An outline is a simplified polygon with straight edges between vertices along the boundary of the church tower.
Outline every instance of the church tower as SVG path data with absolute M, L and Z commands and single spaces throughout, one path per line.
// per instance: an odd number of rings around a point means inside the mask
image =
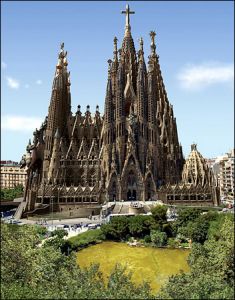
M 156 53 L 155 32 L 150 31 L 151 45 L 151 51 L 148 62 L 148 69 L 146 65 L 144 55 L 143 39 L 139 38 L 139 50 L 137 54 L 131 32 L 130 19 L 130 14 L 134 14 L 127 5 L 126 10 L 121 12 L 126 15 L 125 31 L 121 49 L 117 50 L 117 37 L 114 38 L 114 56 L 113 61 L 109 60 L 108 80 L 106 89 L 105 110 L 103 129 L 103 159 L 102 170 L 109 199 L 124 200 L 154 200 L 157 189 L 161 184 L 178 182 L 181 178 L 181 174 L 184 161 L 180 144 L 179 146 L 176 120 L 173 114 L 173 107 L 169 103 L 162 77 L 159 62 L 159 57 Z
M 52 87 L 51 99 L 48 111 L 47 126 L 45 136 L 45 148 L 44 152 L 43 173 L 43 177 L 46 181 L 48 178 L 48 173 L 54 143 L 54 139 L 57 129 L 61 136 L 65 137 L 66 141 L 69 139 L 68 122 L 71 112 L 71 105 L 70 82 L 70 72 L 67 71 L 67 64 L 68 66 L 67 57 L 67 51 L 64 51 L 64 44 L 62 42 L 60 52 L 58 55 L 58 62 L 56 66 L 56 69 Z

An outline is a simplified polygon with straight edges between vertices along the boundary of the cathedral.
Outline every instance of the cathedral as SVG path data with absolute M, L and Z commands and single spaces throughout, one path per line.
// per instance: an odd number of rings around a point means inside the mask
M 181 145 L 178 140 L 177 125 L 172 106 L 169 102 L 160 67 L 159 58 L 156 50 L 155 37 L 157 33 L 150 31 L 150 51 L 147 62 L 145 61 L 143 39 L 139 39 L 138 51 L 136 51 L 131 32 L 130 17 L 133 13 L 127 4 L 124 14 L 126 18 L 124 38 L 118 50 L 118 39 L 114 36 L 113 45 L 113 59 L 108 59 L 108 70 L 104 114 L 100 114 L 98 104 L 95 113 L 91 113 L 89 104 L 83 114 L 79 104 L 75 114 L 71 113 L 70 73 L 68 69 L 67 53 L 62 42 L 54 77 L 48 114 L 40 128 L 35 130 L 33 142 L 29 141 L 26 149 L 27 153 L 23 157 L 21 163 L 28 166 L 28 178 L 25 193 L 25 212 L 42 212 L 53 206 L 52 210 L 61 211 L 67 211 L 92 207 L 93 212 L 100 208 L 103 203 L 129 201 L 152 201 L 161 200 L 167 203 L 178 200 L 192 203 L 193 199 L 188 196 L 191 192 L 191 185 L 194 190 L 195 201 L 199 201 L 197 187 L 200 183 L 199 193 L 205 194 L 204 185 L 211 194 L 208 201 L 214 204 L 211 188 L 210 172 L 206 168 L 202 157 L 197 153 L 192 167 L 191 159 L 185 162 Z M 195 144 L 193 150 L 197 152 Z M 203 196 L 202 201 L 208 199 Z M 199 171 L 195 174 L 197 167 Z

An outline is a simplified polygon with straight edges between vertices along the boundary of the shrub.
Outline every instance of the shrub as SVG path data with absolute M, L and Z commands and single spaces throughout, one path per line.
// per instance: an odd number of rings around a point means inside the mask
M 173 235 L 173 229 L 171 224 L 170 223 L 167 223 L 163 224 L 162 228 L 163 232 L 165 232 L 166 233 L 168 237 L 172 237 Z
M 46 234 L 48 232 L 46 227 L 38 225 L 35 225 L 34 227 L 36 232 L 40 238 L 43 238 Z
M 151 239 L 151 240 L 156 246 L 161 247 L 165 245 L 166 245 L 167 240 L 167 236 L 165 232 L 155 231 L 151 231 L 150 235 Z
M 144 238 L 144 242 L 147 243 L 151 243 L 151 239 L 150 235 L 146 235 Z
M 168 244 L 169 248 L 178 248 L 179 244 L 179 242 L 174 238 L 169 238 L 167 241 L 167 246 Z
M 54 230 L 51 234 L 51 236 L 54 236 L 59 238 L 63 238 L 64 236 L 68 236 L 68 232 L 66 230 L 62 229 L 58 229 Z
M 73 250 L 78 250 L 83 248 L 89 245 L 90 244 L 95 244 L 100 242 L 105 239 L 105 237 L 103 233 L 100 229 L 95 229 L 97 230 L 92 230 L 79 234 L 78 235 L 67 240 L 67 246 Z

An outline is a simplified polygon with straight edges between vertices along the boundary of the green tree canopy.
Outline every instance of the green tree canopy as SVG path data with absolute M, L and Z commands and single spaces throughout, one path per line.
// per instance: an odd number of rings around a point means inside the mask
M 23 186 L 21 185 L 19 185 L 14 188 L 10 189 L 1 189 L 0 195 L 1 197 L 1 201 L 8 201 L 16 199 L 14 198 L 22 197 L 23 195 Z
M 164 222 L 165 224 L 167 220 L 167 208 L 168 210 L 167 206 L 163 205 L 157 205 L 151 209 L 152 216 L 156 223 L 160 224 L 161 226 Z
M 131 281 L 131 274 L 128 274 L 124 268 L 117 266 L 113 271 L 108 280 L 106 285 L 98 265 L 94 265 L 88 268 L 80 269 L 76 262 L 76 253 L 72 253 L 68 256 L 61 253 L 60 249 L 56 247 L 56 244 L 50 245 L 45 243 L 40 247 L 40 239 L 36 229 L 32 226 L 22 226 L 2 224 L 1 239 L 1 257 L 5 257 L 1 261 L 1 298 L 4 299 L 147 299 L 151 298 L 150 289 L 148 284 L 136 285 Z M 62 233 L 59 233 L 54 236 L 59 239 Z
M 216 236 L 211 235 L 209 239 L 205 241 L 204 245 L 197 243 L 193 243 L 192 251 L 189 257 L 189 264 L 192 271 L 188 274 L 183 274 L 172 276 L 169 281 L 161 290 L 159 294 L 159 299 L 234 299 L 234 223 L 231 216 L 225 216 Z

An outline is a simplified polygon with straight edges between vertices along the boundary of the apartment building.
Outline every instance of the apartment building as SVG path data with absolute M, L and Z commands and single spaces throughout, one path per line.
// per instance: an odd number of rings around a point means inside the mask
M 8 160 L 9 161 L 1 161 L 1 166 L 0 183 L 0 187 L 3 188 L 13 188 L 19 185 L 23 185 L 25 187 L 27 175 L 26 168 L 24 168 L 20 169 L 20 165 L 16 162 Z
M 218 156 L 217 158 L 207 159 L 207 162 L 208 166 L 212 168 L 214 174 L 220 188 L 220 193 L 221 199 L 229 200 L 234 198 L 234 149 L 232 149 L 232 150 L 225 154 L 226 155 Z

